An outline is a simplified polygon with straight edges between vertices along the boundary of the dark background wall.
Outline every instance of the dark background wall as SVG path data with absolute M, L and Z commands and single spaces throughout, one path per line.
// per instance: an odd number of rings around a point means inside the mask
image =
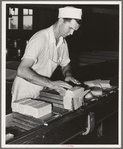
M 75 35 L 68 37 L 67 36 L 68 45 L 72 55 L 74 52 L 79 54 L 79 52 L 84 51 L 109 50 L 114 51 L 118 51 L 119 41 L 119 7 L 116 5 L 75 5 L 75 7 L 82 8 L 83 10 L 82 24 L 78 31 L 73 34 Z M 11 39 L 15 38 L 19 38 L 24 41 L 29 39 L 34 33 L 41 29 L 47 28 L 51 25 L 57 20 L 58 10 L 59 7 L 63 7 L 65 5 L 33 5 L 29 4 L 31 5 L 15 5 L 15 7 L 22 8 L 33 8 L 34 11 L 33 30 L 29 31 L 25 31 L 21 30 L 14 31 L 7 30 L 7 38 L 11 38 Z M 11 5 L 6 5 L 9 6 Z

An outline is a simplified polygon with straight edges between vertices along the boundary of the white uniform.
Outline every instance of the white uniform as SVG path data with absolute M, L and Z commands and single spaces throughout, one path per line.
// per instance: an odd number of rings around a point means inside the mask
M 49 77 L 51 77 L 52 74 L 59 64 L 61 66 L 66 66 L 70 61 L 69 56 L 68 49 L 67 45 L 66 40 L 61 37 L 56 47 L 56 41 L 54 36 L 53 27 L 54 26 L 52 26 L 48 28 L 40 31 L 33 35 L 28 44 L 25 50 L 25 53 L 22 59 L 27 58 L 35 60 L 35 62 L 32 68 L 35 71 L 39 74 Z M 39 91 L 43 89 L 43 86 L 36 85 L 29 82 L 17 76 L 16 77 L 13 83 L 12 90 L 12 103 L 16 100 L 18 100 L 24 98 L 35 98 L 39 95 Z

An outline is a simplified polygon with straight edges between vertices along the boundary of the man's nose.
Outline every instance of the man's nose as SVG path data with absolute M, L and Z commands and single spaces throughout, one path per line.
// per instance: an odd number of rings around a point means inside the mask
M 72 28 L 70 31 L 70 35 L 73 35 L 74 31 Z

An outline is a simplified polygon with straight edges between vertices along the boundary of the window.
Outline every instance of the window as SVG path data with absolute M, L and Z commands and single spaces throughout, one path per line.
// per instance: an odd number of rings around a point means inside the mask
M 8 29 L 14 29 L 14 30 L 18 29 L 18 8 L 13 8 L 9 7 L 9 11 L 8 24 Z
M 32 30 L 33 24 L 33 10 L 31 9 L 23 9 L 23 29 L 26 30 Z
M 20 8 L 22 7 L 18 8 L 16 6 L 16 8 L 13 6 L 8 6 L 7 9 L 7 29 L 10 30 L 32 30 L 33 28 L 33 9 L 27 8 Z

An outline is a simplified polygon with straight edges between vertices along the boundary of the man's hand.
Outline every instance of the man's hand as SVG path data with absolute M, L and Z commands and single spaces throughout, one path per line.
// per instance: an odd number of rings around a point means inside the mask
M 79 84 L 77 85 L 82 84 L 72 76 L 70 64 L 66 65 L 68 66 L 62 67 L 62 71 L 65 78 L 66 83 L 67 82 L 71 82 L 70 81 L 75 84 Z
M 80 82 L 73 77 L 71 76 L 67 76 L 65 79 L 66 82 L 70 82 L 70 81 L 74 83 L 75 84 L 79 84 L 77 85 L 82 84 Z
M 63 81 L 51 81 L 50 85 L 50 89 L 51 88 L 55 90 L 60 93 L 60 95 L 64 96 L 66 92 L 66 89 L 69 89 L 73 87 L 67 83 Z
M 54 89 L 65 88 L 69 89 L 73 87 L 67 83 L 63 81 L 52 81 L 51 84 L 51 88 Z

